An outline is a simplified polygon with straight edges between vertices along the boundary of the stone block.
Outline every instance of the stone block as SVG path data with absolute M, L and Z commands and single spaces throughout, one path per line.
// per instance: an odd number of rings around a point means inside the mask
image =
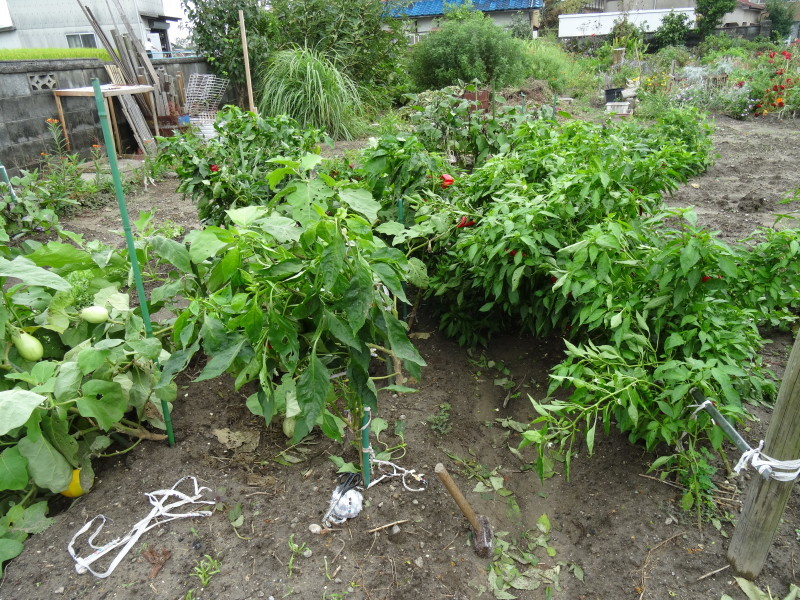
M 0 96 L 7 98 L 13 98 L 31 96 L 31 91 L 27 74 L 4 74 L 0 79 Z
M 25 120 L 14 121 L 6 123 L 6 128 L 12 144 L 19 144 L 40 141 L 44 144 L 49 143 L 49 133 L 44 119 L 23 119 Z

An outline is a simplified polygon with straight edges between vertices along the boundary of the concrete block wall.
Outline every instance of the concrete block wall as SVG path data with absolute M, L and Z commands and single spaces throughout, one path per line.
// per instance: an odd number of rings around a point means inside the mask
M 59 118 L 52 89 L 82 87 L 90 85 L 92 78 L 97 77 L 101 83 L 108 83 L 109 79 L 99 59 L 64 59 L 60 60 L 25 60 L 0 62 L 0 161 L 14 174 L 20 169 L 30 169 L 38 166 L 43 152 L 52 152 L 53 144 L 46 122 L 48 118 Z M 93 97 L 82 98 L 63 98 L 62 102 L 73 151 L 87 154 L 92 144 L 103 138 Z

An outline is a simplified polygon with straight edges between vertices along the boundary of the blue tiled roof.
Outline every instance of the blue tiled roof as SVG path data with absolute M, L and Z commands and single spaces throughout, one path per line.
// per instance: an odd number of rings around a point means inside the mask
M 472 4 L 475 9 L 484 12 L 537 9 L 542 9 L 543 0 L 473 0 Z M 444 0 L 418 0 L 405 6 L 394 8 L 391 11 L 392 16 L 399 17 L 417 17 L 442 15 L 444 11 Z M 459 4 L 461 0 L 454 0 L 449 4 Z

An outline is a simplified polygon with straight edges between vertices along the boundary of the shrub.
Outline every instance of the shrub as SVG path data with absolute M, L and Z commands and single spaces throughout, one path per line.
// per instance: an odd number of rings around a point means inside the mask
M 361 126 L 361 119 L 364 109 L 358 86 L 331 61 L 323 54 L 307 47 L 298 47 L 276 53 L 262 77 L 261 82 L 259 109 L 264 115 L 276 117 L 286 115 L 296 120 L 301 126 L 320 128 L 337 139 L 351 139 L 356 136 Z
M 689 22 L 689 16 L 684 13 L 676 13 L 672 11 L 664 17 L 661 24 L 656 30 L 654 35 L 657 44 L 661 47 L 684 45 L 690 29 Z
M 451 20 L 444 23 L 441 30 L 424 37 L 412 50 L 409 67 L 411 78 L 419 89 L 433 89 L 475 80 L 500 88 L 520 82 L 528 71 L 523 43 L 482 15 L 477 14 L 463 20 Z
M 732 11 L 736 8 L 737 4 L 736 0 L 697 0 L 696 4 L 697 12 L 697 31 L 703 39 L 712 32 L 725 14 Z
M 792 27 L 793 19 L 793 9 L 789 3 L 785 0 L 767 0 L 766 6 L 772 25 L 770 35 L 771 40 L 777 42 L 781 42 L 789 36 Z
M 679 45 L 670 45 L 661 48 L 656 54 L 655 61 L 660 67 L 666 70 L 670 68 L 673 61 L 680 67 L 684 67 L 690 63 L 692 59 L 691 53 L 685 46 Z
M 583 64 L 569 56 L 556 41 L 542 38 L 530 41 L 528 45 L 528 59 L 532 77 L 547 81 L 554 90 L 559 93 L 569 92 L 577 96 L 584 96 L 594 91 L 598 86 L 597 78 L 594 73 L 584 68 Z

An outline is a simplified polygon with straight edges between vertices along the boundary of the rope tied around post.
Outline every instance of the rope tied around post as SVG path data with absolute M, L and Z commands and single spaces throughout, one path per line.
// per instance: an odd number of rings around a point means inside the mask
M 741 457 L 733 470 L 738 474 L 750 464 L 764 479 L 773 479 L 780 482 L 790 482 L 800 478 L 800 459 L 790 460 L 778 460 L 763 454 L 764 440 L 760 441 L 757 447 L 751 447 L 719 411 L 710 399 L 704 399 L 697 389 L 691 391 L 693 398 L 701 402 L 688 408 L 696 408 L 690 417 L 694 419 L 700 411 L 705 410 L 711 417 L 713 422 L 723 430 L 742 453 Z

